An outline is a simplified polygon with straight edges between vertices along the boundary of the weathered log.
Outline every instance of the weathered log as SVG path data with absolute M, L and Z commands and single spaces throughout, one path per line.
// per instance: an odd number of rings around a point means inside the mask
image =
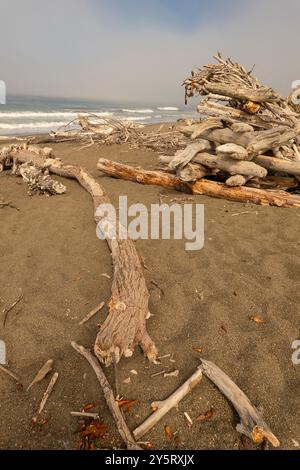
M 229 128 L 206 130 L 201 133 L 201 137 L 209 141 L 222 144 L 233 143 L 242 146 L 247 149 L 248 153 L 252 155 L 265 152 L 269 149 L 276 148 L 288 143 L 297 136 L 297 131 L 294 129 L 288 129 L 284 126 L 277 126 L 275 128 L 258 132 L 252 132 L 238 133 L 233 131 Z M 184 132 L 189 133 L 193 130 L 185 128 Z
M 200 367 L 202 371 L 220 390 L 233 405 L 238 413 L 241 420 L 239 424 L 236 427 L 237 431 L 244 434 L 258 444 L 262 443 L 264 440 L 268 440 L 274 447 L 278 447 L 280 444 L 276 436 L 275 436 L 258 411 L 251 403 L 248 397 L 244 393 L 219 367 L 207 360 L 201 359 L 202 363 Z
M 185 148 L 181 150 L 178 150 L 175 155 L 172 159 L 168 166 L 171 168 L 175 168 L 181 165 L 185 165 L 191 161 L 196 154 L 205 150 L 210 150 L 211 148 L 211 144 L 208 140 L 201 139 L 189 145 Z
M 107 365 L 111 364 L 114 359 L 117 363 L 123 355 L 131 356 L 135 347 L 139 344 L 150 361 L 155 361 L 157 354 L 156 348 L 146 329 L 146 319 L 150 316 L 148 307 L 149 293 L 147 289 L 140 258 L 131 239 L 118 237 L 118 228 L 114 226 L 114 231 L 117 235 L 116 239 L 105 238 L 111 250 L 114 269 L 114 277 L 112 285 L 112 294 L 109 306 L 109 314 L 100 329 L 95 342 L 95 353 L 99 359 Z M 64 164 L 58 159 L 46 159 L 42 156 L 26 151 L 15 151 L 13 158 L 20 163 L 31 161 L 38 167 L 42 168 L 47 167 L 50 173 L 69 178 L 76 179 L 81 186 L 88 191 L 93 200 L 95 221 L 104 233 L 108 223 L 114 225 L 115 221 L 100 216 L 96 209 L 103 203 L 109 204 L 109 200 L 101 187 L 95 180 L 84 168 L 74 165 Z
M 264 178 L 267 174 L 266 169 L 256 163 L 252 161 L 241 161 L 232 159 L 226 156 L 217 155 L 213 155 L 205 152 L 200 152 L 193 158 L 193 162 L 215 169 L 219 169 L 227 172 L 232 175 L 243 175 L 249 177 L 259 177 Z
M 242 175 L 233 175 L 225 181 L 225 184 L 230 187 L 241 186 L 245 185 L 248 180 L 248 178 Z
M 277 158 L 263 155 L 259 155 L 255 157 L 254 156 L 253 161 L 259 165 L 269 170 L 280 172 L 282 172 L 293 175 L 300 176 L 300 162 L 296 161 L 284 160 Z
M 232 123 L 236 121 L 248 123 L 252 126 L 257 127 L 263 129 L 270 129 L 277 125 L 282 124 L 282 122 L 277 119 L 272 119 L 271 117 L 263 115 L 252 115 L 242 110 L 228 106 L 222 105 L 218 103 L 203 101 L 197 106 L 197 111 L 202 115 L 208 115 L 206 116 L 216 117 L 225 121 Z M 288 120 L 285 124 L 289 127 L 290 123 Z
M 278 96 L 271 89 L 267 90 L 258 90 L 247 88 L 243 86 L 231 86 L 227 84 L 217 83 L 213 83 L 206 81 L 204 87 L 206 91 L 220 95 L 224 95 L 237 100 L 246 101 L 252 101 L 258 103 L 273 102 L 278 100 Z
M 271 205 L 281 207 L 300 208 L 300 197 L 281 191 L 264 190 L 246 187 L 227 187 L 225 184 L 203 179 L 194 183 L 185 183 L 175 176 L 158 171 L 150 171 L 134 168 L 130 166 L 111 161 L 106 159 L 100 158 L 97 165 L 98 170 L 110 176 L 136 182 L 143 184 L 151 184 L 170 188 L 189 193 L 196 194 L 206 195 L 238 202 L 249 202 L 262 205 Z
M 220 119 L 210 118 L 212 119 L 208 119 L 204 120 L 198 124 L 195 125 L 195 129 L 191 135 L 191 139 L 193 140 L 197 138 L 206 130 L 219 128 L 223 128 L 223 124 Z
M 263 178 L 255 178 L 257 177 L 252 178 L 247 182 L 247 186 L 256 188 L 269 189 L 274 189 L 285 190 L 298 187 L 299 186 L 299 182 L 296 178 L 283 176 L 284 177 L 276 176 L 272 176 L 268 175 L 267 177 Z
M 254 127 L 246 123 L 240 122 L 235 122 L 230 126 L 232 131 L 235 132 L 239 133 L 252 132 L 254 131 Z
M 216 147 L 216 154 L 219 155 L 224 156 L 228 156 L 233 159 L 238 160 L 248 160 L 248 154 L 247 150 L 243 147 L 234 143 L 228 143 Z
M 200 179 L 213 173 L 212 170 L 199 164 L 194 164 L 188 163 L 185 167 L 181 166 L 177 169 L 176 173 L 177 177 L 186 182 L 196 181 Z
M 266 136 L 266 138 L 257 139 L 257 136 L 253 137 L 253 141 L 247 146 L 247 148 L 250 154 L 254 155 L 263 153 L 270 149 L 276 148 L 288 143 L 294 140 L 297 134 L 295 130 L 291 129 L 279 134 L 274 133 L 274 135 Z M 275 127 L 274 131 L 278 130 Z

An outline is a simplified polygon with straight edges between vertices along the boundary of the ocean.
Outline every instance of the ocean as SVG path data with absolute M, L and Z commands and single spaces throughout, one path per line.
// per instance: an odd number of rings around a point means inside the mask
M 93 101 L 76 100 L 40 97 L 18 96 L 7 97 L 6 105 L 0 105 L 0 135 L 13 135 L 47 133 L 52 130 L 55 131 L 73 120 L 79 115 L 86 115 L 92 113 L 100 117 L 109 118 L 146 124 L 175 121 L 180 118 L 193 118 L 198 117 L 194 106 L 154 103 L 140 103 Z

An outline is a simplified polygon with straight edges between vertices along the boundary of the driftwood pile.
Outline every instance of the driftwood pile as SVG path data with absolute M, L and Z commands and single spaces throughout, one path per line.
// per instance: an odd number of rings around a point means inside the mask
M 172 159 L 162 157 L 161 161 L 168 164 L 169 169 L 176 171 L 177 176 L 184 181 L 195 181 L 209 175 L 219 175 L 220 181 L 225 180 L 227 187 L 244 186 L 249 180 L 251 186 L 265 187 L 264 180 L 269 174 L 300 176 L 300 116 L 296 111 L 291 100 L 286 100 L 270 88 L 265 87 L 238 63 L 233 63 L 230 59 L 224 60 L 217 54 L 216 59 L 218 63 L 214 65 L 207 65 L 191 74 L 184 82 L 186 99 L 197 94 L 202 97 L 197 109 L 201 116 L 200 122 L 179 129 L 193 141 L 186 149 L 176 154 Z M 286 180 L 286 189 L 297 186 L 293 178 Z M 283 180 L 278 178 L 278 185 L 282 188 Z M 277 180 L 273 179 L 273 184 L 276 188 Z
M 197 194 L 203 194 L 235 201 L 287 207 L 300 207 L 299 185 L 300 171 L 300 117 L 297 106 L 292 98 L 285 99 L 273 90 L 264 86 L 240 65 L 218 55 L 216 65 L 205 65 L 202 69 L 192 72 L 191 76 L 184 81 L 186 99 L 197 94 L 202 98 L 197 108 L 201 116 L 200 120 L 177 126 L 175 133 L 182 133 L 188 140 L 173 154 L 160 155 L 159 160 L 163 164 L 162 171 L 153 172 L 137 169 L 100 159 L 98 163 L 98 169 L 112 176 L 140 182 L 144 184 L 157 184 Z
M 34 136 L 26 139 L 28 144 L 50 144 L 68 142 L 82 145 L 81 149 L 96 145 L 107 145 L 128 143 L 131 148 L 142 148 L 146 150 L 152 150 L 164 155 L 173 155 L 178 150 L 185 148 L 189 142 L 189 138 L 182 133 L 173 126 L 169 126 L 168 131 L 161 132 L 164 125 L 157 129 L 144 131 L 144 125 L 140 123 L 133 123 L 99 116 L 92 114 L 78 117 L 56 131 L 51 131 L 47 136 Z M 191 122 L 193 121 L 181 120 L 183 122 Z
M 96 115 L 97 114 L 81 115 L 79 113 L 78 117 L 61 127 L 56 131 L 51 131 L 48 135 L 40 137 L 39 136 L 35 136 L 28 139 L 28 143 L 35 144 L 39 144 L 69 142 L 81 143 L 84 146 L 90 146 L 96 144 L 100 145 L 105 144 L 117 144 L 126 143 L 132 135 L 135 135 L 136 131 L 144 126 L 142 124 L 123 121 Z

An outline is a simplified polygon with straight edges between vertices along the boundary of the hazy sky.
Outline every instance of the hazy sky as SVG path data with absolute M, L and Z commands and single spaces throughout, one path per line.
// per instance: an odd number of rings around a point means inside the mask
M 256 63 L 255 73 L 264 82 L 288 94 L 292 80 L 300 80 L 299 28 L 300 0 L 117 0 L 0 0 L 0 79 L 5 80 L 8 94 L 22 94 L 116 100 L 134 100 L 176 103 L 183 101 L 183 90 L 180 85 L 192 68 L 212 61 L 211 56 L 218 50 L 250 67 Z

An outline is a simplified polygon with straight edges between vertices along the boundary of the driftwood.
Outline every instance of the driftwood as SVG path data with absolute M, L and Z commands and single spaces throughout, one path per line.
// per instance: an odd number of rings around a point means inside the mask
M 114 239 L 106 238 L 111 251 L 114 268 L 114 278 L 112 286 L 112 295 L 109 304 L 109 314 L 100 329 L 95 342 L 95 352 L 98 358 L 107 365 L 111 364 L 113 361 L 118 362 L 123 354 L 127 357 L 132 355 L 135 346 L 140 345 L 145 354 L 150 361 L 155 361 L 157 354 L 156 348 L 146 329 L 146 320 L 149 316 L 148 300 L 149 296 L 143 272 L 141 261 L 134 244 L 129 238 L 124 239 L 118 236 Z M 94 207 L 94 219 L 104 234 L 108 223 L 111 227 L 114 222 L 105 217 L 98 215 L 97 210 L 100 204 L 109 203 L 109 200 L 100 186 L 90 174 L 84 169 L 75 165 L 63 165 L 59 159 L 51 158 L 46 158 L 42 155 L 15 147 L 12 151 L 10 165 L 17 166 L 26 162 L 33 162 L 35 166 L 42 169 L 46 167 L 50 173 L 64 177 L 76 179 L 83 188 L 87 190 L 93 199 Z M 118 234 L 117 227 L 113 226 L 114 230 Z
M 50 359 L 43 365 L 34 378 L 27 388 L 26 391 L 29 391 L 30 388 L 37 383 L 44 379 L 49 372 L 52 369 L 54 361 L 51 359 Z
M 198 163 L 205 166 L 209 168 L 218 169 L 222 170 L 226 172 L 231 175 L 237 175 L 241 174 L 250 177 L 257 177 L 264 178 L 267 174 L 267 170 L 261 166 L 254 162 L 250 161 L 241 161 L 233 159 L 227 156 L 221 155 L 217 156 L 204 152 L 198 154 L 193 160 L 194 163 Z
M 261 416 L 258 410 L 253 406 L 248 398 L 239 388 L 221 369 L 211 362 L 206 360 L 202 359 L 200 369 L 219 389 L 233 405 L 240 417 L 241 421 L 236 427 L 237 431 L 244 434 L 258 444 L 263 442 L 263 440 L 268 440 L 274 447 L 278 447 L 280 444 L 277 438 L 272 432 Z
M 140 183 L 156 185 L 174 189 L 188 193 L 206 195 L 238 202 L 249 202 L 262 205 L 271 205 L 280 207 L 295 208 L 300 208 L 300 197 L 283 191 L 264 190 L 250 187 L 228 187 L 224 184 L 204 179 L 198 181 L 194 183 L 185 183 L 175 176 L 158 171 L 147 171 L 101 158 L 98 162 L 97 169 L 110 176 Z
M 157 401 L 152 403 L 151 406 L 154 412 L 140 425 L 136 428 L 133 432 L 134 437 L 138 440 L 148 432 L 160 420 L 173 408 L 192 390 L 198 385 L 202 378 L 202 372 L 199 366 L 196 371 L 191 377 L 166 399 L 162 401 Z
M 99 304 L 86 315 L 79 323 L 79 325 L 83 325 L 84 324 L 89 320 L 102 309 L 105 304 L 106 303 L 102 302 Z
M 105 399 L 109 409 L 111 412 L 116 424 L 119 433 L 123 440 L 126 445 L 127 449 L 132 450 L 141 450 L 140 446 L 136 443 L 134 438 L 131 433 L 124 419 L 120 409 L 114 396 L 113 392 L 99 363 L 96 357 L 89 351 L 82 346 L 73 341 L 71 344 L 73 348 L 87 360 L 92 367 L 101 386 L 104 394 Z
M 33 420 L 31 421 L 36 422 L 38 418 L 38 417 L 42 412 L 53 390 L 58 378 L 59 374 L 56 372 L 55 372 L 52 377 L 42 398 L 37 415 L 31 419 Z
M 70 412 L 71 416 L 80 417 L 84 417 L 96 419 L 100 418 L 98 413 L 86 412 L 78 412 L 72 411 Z
M 17 299 L 8 307 L 3 310 L 3 327 L 5 327 L 8 317 L 9 314 L 23 298 L 24 296 L 23 292 L 21 292 Z
M 1 371 L 6 374 L 13 378 L 16 382 L 20 383 L 20 380 L 18 376 L 12 372 L 7 368 L 0 364 L 0 371 Z
M 241 109 L 234 108 L 220 104 L 220 103 L 202 101 L 197 107 L 197 111 L 201 114 L 213 117 L 217 117 L 230 124 L 239 123 L 241 122 L 255 127 L 259 129 L 269 129 L 273 128 L 275 124 L 282 124 L 282 122 L 279 122 L 269 116 L 264 118 L 260 115 L 252 115 Z M 187 128 L 184 132 L 188 132 Z
M 262 155 L 258 155 L 253 159 L 257 164 L 269 170 L 272 170 L 276 172 L 281 172 L 286 173 L 292 175 L 300 176 L 300 162 L 280 159 L 274 157 Z
M 214 173 L 213 170 L 210 169 L 198 164 L 198 165 L 188 163 L 187 165 L 182 167 L 177 168 L 176 173 L 177 177 L 182 181 L 184 182 L 188 182 L 195 181 L 204 177 L 210 175 Z
M 245 176 L 237 174 L 236 174 L 227 179 L 225 183 L 228 186 L 233 187 L 240 186 L 244 186 L 247 182 L 249 178 Z
M 211 149 L 211 145 L 209 141 L 201 139 L 196 142 L 189 145 L 184 149 L 182 150 L 177 151 L 175 155 L 172 159 L 169 165 L 171 169 L 172 168 L 176 168 L 180 165 L 185 165 L 189 163 L 198 153 L 203 151 L 207 151 Z
M 228 156 L 233 159 L 238 160 L 250 160 L 248 152 L 245 148 L 239 145 L 232 143 L 228 143 L 216 147 L 216 154 L 222 156 Z

